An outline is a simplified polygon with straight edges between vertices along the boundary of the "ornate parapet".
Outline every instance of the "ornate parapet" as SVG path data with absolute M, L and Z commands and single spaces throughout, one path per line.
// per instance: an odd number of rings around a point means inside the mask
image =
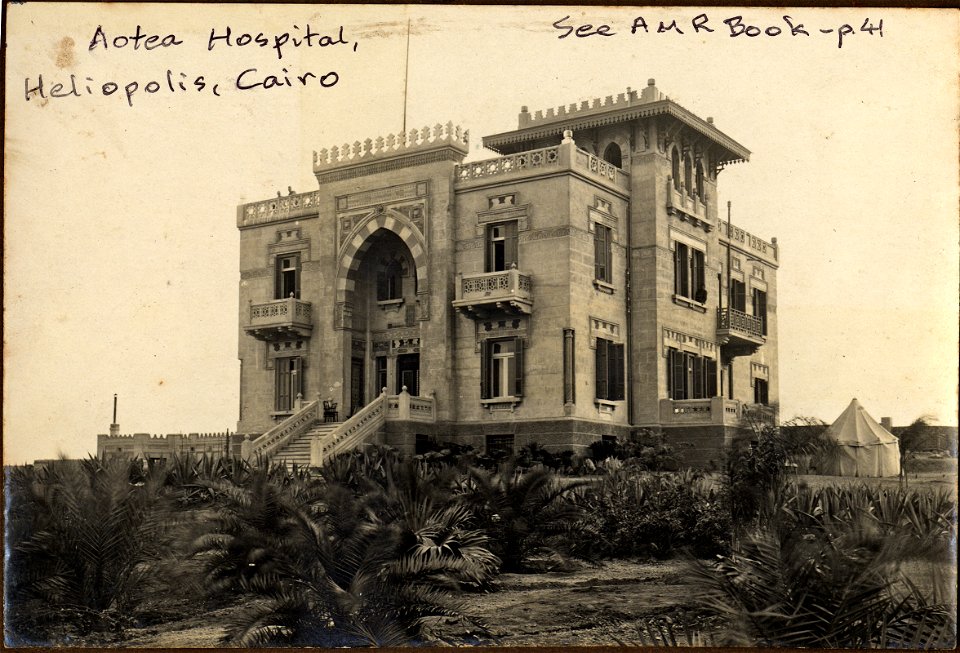
M 754 235 L 736 226 L 729 226 L 727 221 L 719 220 L 719 229 L 720 243 L 724 245 L 729 244 L 733 247 L 741 250 L 775 267 L 779 261 L 779 250 L 777 239 L 773 238 L 769 242 Z
M 308 193 L 293 194 L 261 201 L 249 203 L 238 206 L 237 217 L 237 225 L 239 229 L 275 222 L 307 217 L 314 217 L 318 215 L 319 191 L 306 192 Z
M 526 106 L 522 107 L 519 115 L 518 128 L 523 128 L 536 125 L 555 122 L 632 106 L 642 101 L 650 101 L 639 98 L 638 91 L 634 91 L 628 87 L 626 93 L 621 93 L 615 96 L 609 95 L 602 99 L 598 97 L 591 100 L 587 100 L 544 110 L 538 110 L 533 114 L 529 113 Z
M 426 126 L 421 129 L 413 129 L 406 133 L 388 135 L 356 142 L 314 152 L 313 168 L 318 180 L 322 184 L 424 163 L 446 160 L 458 162 L 469 152 L 469 132 L 449 122 L 445 125 L 437 124 L 432 128 Z

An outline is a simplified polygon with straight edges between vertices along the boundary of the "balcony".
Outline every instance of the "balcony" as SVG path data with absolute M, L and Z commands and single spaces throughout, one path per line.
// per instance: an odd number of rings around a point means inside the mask
M 458 275 L 453 306 L 468 316 L 483 319 L 495 314 L 516 315 L 531 314 L 533 305 L 531 279 L 528 275 L 520 274 L 517 268 L 505 271 L 466 275 Z
M 668 177 L 666 185 L 666 206 L 668 213 L 684 221 L 688 221 L 695 227 L 701 227 L 705 232 L 709 232 L 714 228 L 716 220 L 708 215 L 707 204 L 698 197 L 688 193 L 682 181 L 678 189 L 674 188 L 672 178 Z
M 761 318 L 747 314 L 739 310 L 728 308 L 719 308 L 717 315 L 717 336 L 719 344 L 723 347 L 724 354 L 730 357 L 749 355 L 755 353 L 757 349 L 765 343 L 766 339 L 762 333 L 763 329 Z
M 736 426 L 740 424 L 742 419 L 744 406 L 741 402 L 720 397 L 684 400 L 660 399 L 660 421 L 662 425 L 676 426 L 689 425 L 693 426 L 716 425 Z
M 257 339 L 266 341 L 287 340 L 294 338 L 309 338 L 312 331 L 312 306 L 310 302 L 299 300 L 291 297 L 285 299 L 275 300 L 263 303 L 250 303 L 249 310 L 249 324 L 243 327 L 245 332 Z

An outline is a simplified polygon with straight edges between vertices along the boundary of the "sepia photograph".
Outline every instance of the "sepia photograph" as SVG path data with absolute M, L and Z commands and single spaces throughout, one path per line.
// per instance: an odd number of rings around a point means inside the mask
M 577 646 L 954 649 L 957 643 L 958 301 L 960 286 L 960 13 L 955 9 L 88 3 L 5 3 L 3 285 L 4 644 L 8 648 L 457 647 Z

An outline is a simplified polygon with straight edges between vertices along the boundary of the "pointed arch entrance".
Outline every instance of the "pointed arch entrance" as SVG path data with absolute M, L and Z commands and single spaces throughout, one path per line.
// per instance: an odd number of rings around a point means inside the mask
M 389 394 L 397 394 L 404 385 L 412 396 L 419 393 L 420 322 L 426 316 L 427 284 L 426 250 L 420 231 L 403 216 L 389 212 L 372 213 L 349 237 L 340 253 L 336 283 L 337 310 L 336 327 L 345 331 L 344 346 L 350 359 L 344 370 L 348 376 L 350 414 L 354 412 L 386 387 Z

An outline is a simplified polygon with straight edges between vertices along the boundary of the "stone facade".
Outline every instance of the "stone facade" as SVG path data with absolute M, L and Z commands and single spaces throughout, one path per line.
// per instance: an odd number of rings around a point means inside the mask
M 778 402 L 776 292 L 779 247 L 723 220 L 717 202 L 717 176 L 724 166 L 749 159 L 746 148 L 663 95 L 651 81 L 644 90 L 531 115 L 524 106 L 516 130 L 483 138 L 499 157 L 464 164 L 469 135 L 449 124 L 320 151 L 313 159 L 319 190 L 239 206 L 241 413 L 238 430 L 254 439 L 291 416 L 303 402 L 318 399 L 337 405 L 334 419 L 343 420 L 386 391 L 431 398 L 434 413 L 430 422 L 388 422 L 375 439 L 409 451 L 419 437 L 461 442 L 483 448 L 538 443 L 554 449 L 581 449 L 604 436 L 627 437 L 639 428 L 660 429 L 698 464 L 714 464 L 749 410 L 775 421 Z

